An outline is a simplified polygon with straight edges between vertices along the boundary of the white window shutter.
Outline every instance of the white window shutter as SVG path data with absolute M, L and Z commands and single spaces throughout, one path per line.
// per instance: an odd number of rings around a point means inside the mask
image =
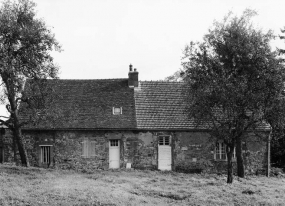
M 84 149 L 85 141 L 83 141 L 82 143 L 81 141 L 82 152 L 81 156 L 82 155 L 83 158 L 84 156 Z
M 95 157 L 96 156 L 95 149 L 96 145 L 96 141 L 91 141 L 90 144 L 90 157 Z
M 88 140 L 85 140 L 84 143 L 84 156 L 87 157 L 88 157 Z

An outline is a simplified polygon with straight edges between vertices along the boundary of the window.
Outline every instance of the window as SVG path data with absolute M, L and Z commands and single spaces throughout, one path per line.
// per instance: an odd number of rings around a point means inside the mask
M 119 140 L 110 140 L 110 146 L 119 146 Z
M 227 147 L 226 144 L 222 142 L 217 142 L 216 145 L 214 155 L 214 159 L 217 160 L 222 160 L 226 161 L 227 159 L 227 155 L 226 153 L 227 149 L 226 151 Z M 233 158 L 236 158 L 236 154 L 235 149 L 234 147 Z
M 113 115 L 118 115 L 122 114 L 122 107 L 113 107 Z
M 159 136 L 159 143 L 158 141 L 159 145 L 170 145 L 170 137 L 168 136 Z
M 40 162 L 44 164 L 48 164 L 49 165 L 51 161 L 51 145 L 43 145 L 41 146 L 40 144 L 40 150 L 41 154 L 40 158 Z
M 91 141 L 86 139 L 86 141 L 85 139 L 82 143 L 82 156 L 86 158 L 88 158 L 95 157 L 96 153 L 95 155 L 95 149 L 96 143 L 95 141 Z

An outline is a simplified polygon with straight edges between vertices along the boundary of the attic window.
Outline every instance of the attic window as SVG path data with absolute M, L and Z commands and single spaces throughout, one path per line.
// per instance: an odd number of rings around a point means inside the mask
M 113 107 L 113 115 L 118 115 L 122 114 L 122 107 Z

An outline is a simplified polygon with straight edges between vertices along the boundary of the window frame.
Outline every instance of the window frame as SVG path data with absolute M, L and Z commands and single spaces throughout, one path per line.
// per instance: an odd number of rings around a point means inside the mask
M 53 145 L 39 145 L 40 149 L 40 163 L 43 164 L 48 164 L 48 166 L 51 162 L 52 156 L 52 149 Z M 46 149 L 43 148 L 50 148 L 45 150 Z M 47 153 L 45 156 L 44 153 Z
M 81 156 L 84 158 L 94 158 L 96 155 L 96 151 L 95 147 L 96 145 L 96 141 L 87 139 L 84 139 L 82 143 L 81 141 L 82 147 L 82 151 Z M 92 149 L 93 147 L 93 151 Z
M 119 139 L 111 139 L 109 140 L 110 144 L 110 147 L 119 147 Z
M 221 141 L 220 142 L 216 142 L 214 150 L 214 160 L 217 161 L 227 161 L 227 147 L 225 143 Z M 233 158 L 231 159 L 236 160 L 236 149 L 234 146 Z M 217 151 L 217 144 L 219 148 L 218 150 L 218 154 Z M 222 155 L 225 155 L 225 158 L 222 157 Z M 219 158 L 217 158 L 217 155 L 219 155 Z M 224 144 L 224 148 L 223 150 L 223 146 Z M 224 154 L 223 152 L 224 149 Z
M 122 107 L 112 107 L 112 114 L 115 115 L 122 115 Z M 118 112 L 114 111 L 117 109 L 121 110 Z
M 171 144 L 170 136 L 166 135 L 160 135 L 162 136 L 158 136 L 158 145 L 161 146 L 170 146 Z M 161 140 L 162 137 L 162 142 Z

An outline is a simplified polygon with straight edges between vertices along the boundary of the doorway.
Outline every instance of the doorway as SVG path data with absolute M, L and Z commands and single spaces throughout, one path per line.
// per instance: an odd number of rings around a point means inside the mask
M 158 146 L 158 169 L 161 170 L 171 170 L 171 164 L 172 160 L 170 140 L 170 136 L 161 136 L 159 137 Z
M 109 168 L 112 169 L 120 168 L 120 141 L 117 139 L 113 139 L 115 140 L 110 140 L 109 143 Z

